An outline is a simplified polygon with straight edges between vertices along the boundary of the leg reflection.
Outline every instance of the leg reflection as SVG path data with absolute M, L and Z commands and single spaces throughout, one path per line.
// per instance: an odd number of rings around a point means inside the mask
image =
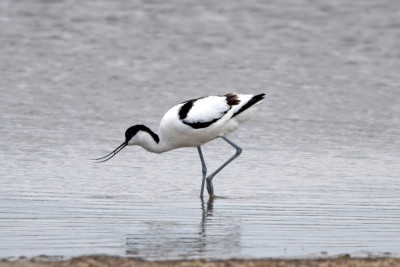
M 203 199 L 201 199 L 202 216 L 201 227 L 201 235 L 203 238 L 206 237 L 206 228 L 207 220 L 212 217 L 213 213 L 214 198 L 209 198 L 209 199 L 205 205 L 205 203 Z

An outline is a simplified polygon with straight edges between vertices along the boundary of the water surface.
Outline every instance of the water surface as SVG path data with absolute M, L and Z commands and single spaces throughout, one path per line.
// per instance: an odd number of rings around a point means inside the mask
M 66 257 L 97 253 L 144 258 L 152 260 L 198 258 L 214 259 L 239 258 L 332 256 L 347 253 L 354 255 L 399 255 L 400 239 L 400 91 L 400 60 L 399 3 L 395 1 L 336 1 L 330 4 L 323 1 L 245 1 L 184 1 L 111 1 L 6 1 L 1 2 L 0 99 L 0 257 L 55 255 Z M 127 148 L 105 164 L 94 164 L 87 159 L 105 155 L 122 142 L 125 128 L 142 122 L 155 130 L 163 114 L 172 106 L 185 100 L 212 94 L 224 94 L 232 91 L 247 93 L 267 93 L 266 100 L 256 116 L 230 137 L 245 150 L 241 156 L 215 178 L 214 187 L 219 198 L 212 201 L 199 199 L 201 166 L 196 149 L 186 148 L 159 155 L 149 153 L 138 147 Z M 216 140 L 203 147 L 209 170 L 215 169 L 235 151 L 222 140 Z

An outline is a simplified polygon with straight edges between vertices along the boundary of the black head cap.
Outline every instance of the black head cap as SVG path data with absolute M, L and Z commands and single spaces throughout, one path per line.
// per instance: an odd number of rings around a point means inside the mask
M 156 134 L 150 129 L 147 126 L 143 125 L 135 125 L 130 127 L 126 130 L 125 135 L 126 142 L 129 142 L 139 131 L 143 131 L 146 132 L 152 136 L 152 137 L 155 141 L 157 143 L 159 142 L 159 138 L 157 134 Z

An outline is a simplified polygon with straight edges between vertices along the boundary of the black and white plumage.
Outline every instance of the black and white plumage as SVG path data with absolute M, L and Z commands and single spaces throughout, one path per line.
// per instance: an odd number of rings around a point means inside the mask
M 125 141 L 113 151 L 106 156 L 96 159 L 102 162 L 109 160 L 127 145 L 138 145 L 151 152 L 160 153 L 183 147 L 197 147 L 202 163 L 203 179 L 201 191 L 201 198 L 203 195 L 204 185 L 206 179 L 208 192 L 212 198 L 214 195 L 212 181 L 214 176 L 241 153 L 241 148 L 235 144 L 225 136 L 234 131 L 242 124 L 250 118 L 264 98 L 265 94 L 254 95 L 230 93 L 222 96 L 210 96 L 189 100 L 179 104 L 168 110 L 161 120 L 158 132 L 157 134 L 147 127 L 143 125 L 136 125 L 127 129 L 125 133 Z M 207 171 L 200 145 L 219 137 L 220 137 L 236 148 L 236 154 L 232 157 L 213 173 L 206 178 Z

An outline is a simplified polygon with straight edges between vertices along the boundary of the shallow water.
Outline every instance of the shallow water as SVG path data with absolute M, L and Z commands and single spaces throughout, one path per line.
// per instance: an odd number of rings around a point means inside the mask
M 13 1 L 1 2 L 0 99 L 0 257 L 58 255 L 66 257 L 97 253 L 145 258 L 153 260 L 195 258 L 220 259 L 228 258 L 295 257 L 331 256 L 346 253 L 363 256 L 388 254 L 400 257 L 400 115 L 400 60 L 399 3 L 395 1 L 336 1 L 330 4 L 323 1 L 262 2 L 164 1 L 90 1 L 83 3 L 71 0 Z M 219 199 L 200 201 L 201 165 L 195 148 L 185 148 L 160 155 L 148 153 L 141 148 L 129 147 L 107 163 L 95 165 L 87 159 L 105 155 L 122 142 L 125 128 L 142 122 L 155 130 L 164 112 L 174 105 L 188 99 L 211 94 L 224 94 L 232 91 L 247 93 L 267 93 L 267 98 L 256 116 L 230 137 L 245 150 L 241 156 L 215 178 L 214 186 Z M 222 140 L 216 140 L 203 147 L 209 170 L 213 170 L 235 151 Z

